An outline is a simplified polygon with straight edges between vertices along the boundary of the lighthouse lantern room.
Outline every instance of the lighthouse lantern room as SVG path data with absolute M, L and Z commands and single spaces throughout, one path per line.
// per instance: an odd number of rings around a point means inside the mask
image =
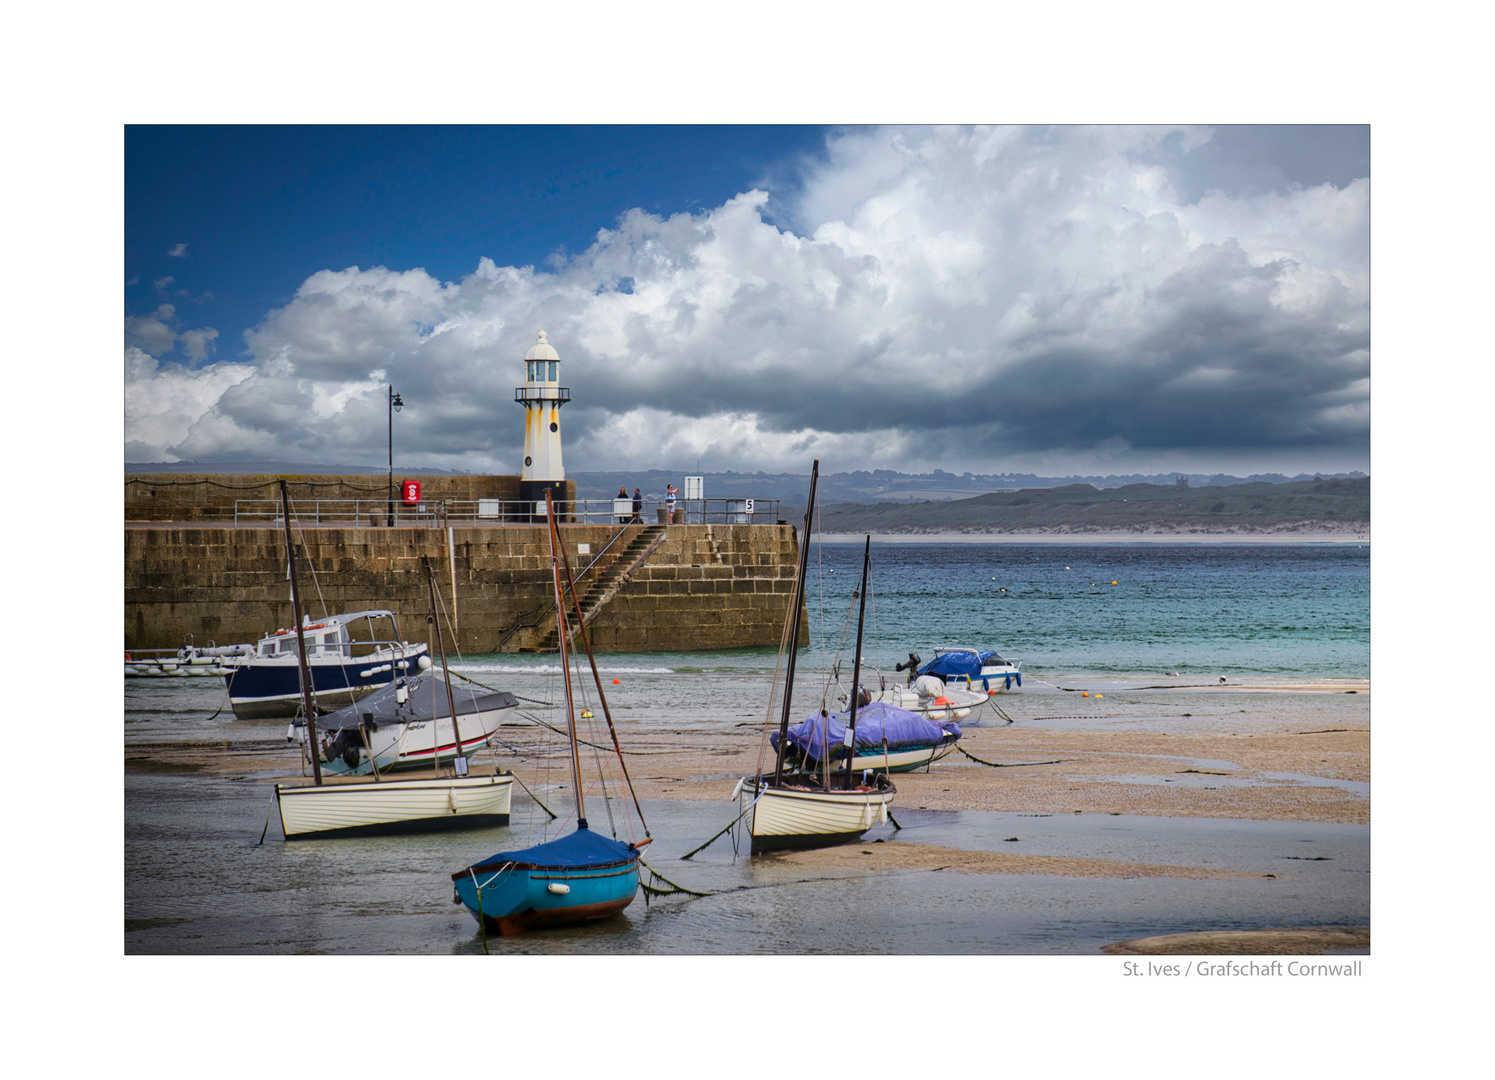
M 525 408 L 524 454 L 519 493 L 521 501 L 535 501 L 537 513 L 544 513 L 544 494 L 548 489 L 558 503 L 564 494 L 565 478 L 562 456 L 559 416 L 560 407 L 570 400 L 570 389 L 559 385 L 559 353 L 548 343 L 546 331 L 540 330 L 537 343 L 526 353 L 526 384 L 515 389 L 515 401 Z

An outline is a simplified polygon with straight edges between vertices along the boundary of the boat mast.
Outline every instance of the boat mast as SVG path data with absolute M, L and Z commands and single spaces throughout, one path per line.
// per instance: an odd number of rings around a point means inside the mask
M 795 673 L 801 608 L 803 603 L 810 545 L 810 537 L 818 479 L 818 458 L 813 462 L 808 501 L 801 544 L 799 570 L 790 610 L 791 628 L 786 679 L 778 747 L 776 753 L 774 784 L 778 787 L 782 783 L 783 762 L 792 704 L 792 692 Z
M 454 731 L 455 750 L 453 767 L 458 777 L 466 775 L 466 762 L 463 750 L 459 724 L 444 646 L 444 639 L 440 622 L 437 612 L 434 576 L 429 557 L 422 555 L 422 561 L 427 575 L 431 609 L 427 622 L 435 624 L 438 649 L 441 659 L 446 690 Z M 437 718 L 433 717 L 433 769 L 437 768 L 436 745 L 437 741 L 435 731 Z
M 281 478 L 278 482 L 281 497 L 286 540 L 293 609 L 293 617 L 296 630 L 298 649 L 298 674 L 304 714 L 306 718 L 308 735 L 308 746 L 313 767 L 314 782 L 317 786 L 322 784 L 320 752 L 317 743 L 318 738 L 311 692 L 311 679 L 307 660 L 296 569 L 296 553 L 291 531 L 287 482 Z
M 852 767 L 854 762 L 855 731 L 860 691 L 859 677 L 862 653 L 868 574 L 870 563 L 870 533 L 866 541 L 860 588 L 860 600 L 858 630 L 854 660 L 849 719 L 844 740 L 844 744 L 847 752 L 847 790 L 853 787 Z
M 572 572 L 566 547 L 563 543 L 559 548 L 576 615 L 578 632 L 587 654 L 598 696 L 615 749 L 619 764 L 647 838 L 650 834 L 636 793 L 631 782 L 607 701 L 589 638 L 589 634 L 581 610 L 575 577 Z
M 550 491 L 546 489 L 545 496 L 553 572 L 553 582 L 556 600 L 557 625 L 561 666 L 565 687 L 573 780 L 576 795 L 579 830 L 588 828 L 585 813 L 583 789 L 581 783 L 575 712 L 569 665 L 567 643 L 568 635 L 557 551 L 560 546 L 557 526 L 555 520 L 555 510 Z

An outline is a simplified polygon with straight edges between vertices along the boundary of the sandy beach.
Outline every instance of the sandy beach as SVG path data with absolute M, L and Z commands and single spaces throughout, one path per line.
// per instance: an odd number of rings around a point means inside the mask
M 991 705 L 966 720 L 958 748 L 926 772 L 896 774 L 897 807 L 1051 814 L 1136 814 L 1180 817 L 1368 823 L 1370 767 L 1369 683 L 1352 680 L 1310 683 L 1252 682 L 1215 686 L 1163 680 L 1109 678 L 1071 687 L 1038 686 L 993 698 Z M 641 798 L 725 802 L 739 777 L 773 765 L 758 724 L 674 728 L 666 718 L 619 711 L 630 773 Z M 293 747 L 282 741 L 155 744 L 126 750 L 132 767 L 202 770 L 225 775 L 263 774 L 293 782 L 303 776 Z M 499 731 L 504 742 L 533 754 L 487 751 L 475 756 L 473 766 L 509 768 L 530 787 L 544 787 L 554 767 L 542 753 L 552 733 L 521 720 Z

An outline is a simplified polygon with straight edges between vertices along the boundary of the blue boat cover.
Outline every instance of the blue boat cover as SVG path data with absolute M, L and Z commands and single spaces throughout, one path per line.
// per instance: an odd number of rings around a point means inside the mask
M 995 651 L 979 651 L 977 652 L 952 652 L 939 655 L 919 670 L 918 675 L 934 675 L 948 682 L 952 678 L 959 678 L 969 675 L 973 680 L 980 677 L 982 665 L 994 660 L 999 664 L 1006 663 Z
M 500 852 L 472 865 L 476 869 L 511 862 L 545 867 L 570 868 L 612 864 L 628 860 L 638 853 L 632 845 L 605 837 L 584 828 L 580 828 L 568 835 L 533 847 L 517 850 Z
M 890 749 L 912 746 L 931 746 L 950 734 L 959 738 L 963 732 L 954 721 L 935 721 L 921 715 L 880 702 L 873 702 L 858 709 L 856 721 L 856 746 L 872 748 L 881 747 L 885 738 Z M 850 712 L 836 712 L 824 717 L 817 713 L 789 729 L 788 736 L 791 743 L 815 760 L 823 760 L 826 740 L 837 750 L 843 746 Z M 774 750 L 778 749 L 779 737 L 776 732 L 770 737 Z

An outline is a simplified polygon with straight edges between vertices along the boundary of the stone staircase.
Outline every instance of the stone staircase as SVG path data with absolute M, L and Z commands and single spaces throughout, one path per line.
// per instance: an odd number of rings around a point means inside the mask
M 591 586 L 583 595 L 580 603 L 583 623 L 589 625 L 596 616 L 666 539 L 666 525 L 652 524 L 643 527 L 640 531 L 614 559 L 596 575 Z M 558 650 L 559 636 L 554 612 L 548 620 L 549 626 L 531 647 L 521 650 L 528 652 L 552 652 Z M 577 632 L 574 609 L 568 606 L 567 611 L 573 641 Z

